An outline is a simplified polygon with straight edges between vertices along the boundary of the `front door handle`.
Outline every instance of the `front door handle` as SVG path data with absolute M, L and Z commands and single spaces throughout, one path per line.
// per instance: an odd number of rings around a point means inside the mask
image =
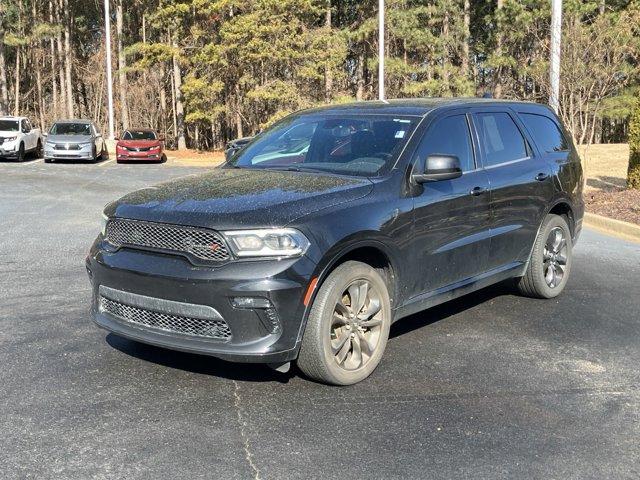
M 538 181 L 542 181 L 546 180 L 549 176 L 548 174 L 544 173 L 540 173 L 534 178 Z
M 469 193 L 474 196 L 478 196 L 482 194 L 486 191 L 486 188 L 479 186 L 477 186 L 472 189 L 471 189 Z

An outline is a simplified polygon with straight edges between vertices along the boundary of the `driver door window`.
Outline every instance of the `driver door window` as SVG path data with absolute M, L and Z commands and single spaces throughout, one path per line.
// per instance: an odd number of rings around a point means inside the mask
M 435 124 L 430 126 L 415 154 L 416 165 L 423 166 L 425 160 L 428 156 L 437 154 L 454 155 L 459 158 L 463 173 L 476 169 L 474 157 L 466 115 L 460 114 L 437 120 Z

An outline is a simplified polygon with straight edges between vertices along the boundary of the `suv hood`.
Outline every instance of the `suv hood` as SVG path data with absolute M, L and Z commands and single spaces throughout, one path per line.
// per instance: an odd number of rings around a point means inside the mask
M 93 137 L 89 135 L 49 135 L 45 138 L 47 142 L 56 143 L 78 143 L 76 144 L 92 142 Z
M 234 169 L 220 168 L 208 173 L 193 175 L 134 192 L 105 207 L 105 215 L 141 220 L 212 228 L 218 230 L 243 228 L 282 227 L 303 216 L 340 203 L 347 202 L 366 196 L 373 189 L 373 184 L 369 179 L 338 176 L 329 174 L 249 169 Z

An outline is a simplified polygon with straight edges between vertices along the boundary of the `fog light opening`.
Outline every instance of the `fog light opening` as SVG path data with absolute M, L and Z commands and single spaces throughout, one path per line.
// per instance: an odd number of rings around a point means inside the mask
M 231 301 L 234 308 L 251 309 L 266 309 L 272 307 L 272 305 L 269 299 L 261 297 L 232 297 Z

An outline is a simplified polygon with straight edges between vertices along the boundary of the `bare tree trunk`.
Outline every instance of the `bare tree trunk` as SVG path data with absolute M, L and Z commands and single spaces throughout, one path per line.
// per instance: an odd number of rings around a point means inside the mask
M 235 114 L 236 130 L 236 134 L 238 138 L 242 138 L 244 135 L 243 130 L 241 110 L 241 98 L 240 89 L 238 84 L 236 81 L 235 88 Z
M 64 63 L 64 56 L 62 34 L 59 32 L 56 36 L 57 58 L 58 56 L 57 65 L 57 70 L 59 78 L 60 94 L 60 104 L 63 115 L 67 117 L 72 116 L 68 109 L 66 89 L 65 72 L 63 67 Z M 62 11 L 62 0 L 57 0 L 56 5 L 55 23 L 59 25 L 62 21 L 61 9 Z
M 9 103 L 8 90 L 6 70 L 5 51 L 4 44 L 4 30 L 0 28 L 0 114 L 8 114 Z
M 184 117 L 184 109 L 181 90 L 182 82 L 182 76 L 177 56 L 173 55 L 173 73 L 175 93 L 176 123 L 177 132 L 176 133 L 178 148 L 178 150 L 185 150 L 186 148 L 185 128 Z M 175 40 L 174 40 L 172 44 L 175 49 L 179 48 Z
M 501 76 L 502 72 L 500 67 L 496 67 L 494 74 L 494 95 L 497 99 L 502 97 L 502 85 Z M 496 41 L 495 56 L 499 59 L 502 55 L 503 37 L 502 33 L 503 25 L 501 20 L 497 24 L 497 36 Z M 501 11 L 504 5 L 504 0 L 497 0 L 497 12 Z
M 468 78 L 470 77 L 469 67 L 470 63 L 470 0 L 464 0 L 463 9 L 463 17 L 464 39 L 462 45 L 462 55 L 461 64 L 462 70 L 464 75 Z
M 443 74 L 443 78 L 445 86 L 447 93 L 451 93 L 451 88 L 449 80 L 449 71 L 448 64 L 449 54 L 447 44 L 448 44 L 450 15 L 448 10 L 445 10 L 444 14 L 442 30 L 442 36 L 445 41 L 444 56 L 442 62 Z
M 16 58 L 14 90 L 14 104 L 13 115 L 18 117 L 20 110 L 20 102 L 21 66 L 22 49 L 19 45 L 16 49 Z
M 121 121 L 123 130 L 129 129 L 129 115 L 127 97 L 127 81 L 125 69 L 126 67 L 126 60 L 123 49 L 123 7 L 122 0 L 118 0 L 116 8 L 116 23 L 117 37 L 118 59 L 119 99 L 120 97 Z
M 160 93 L 160 106 L 161 116 L 160 123 L 159 127 L 162 134 L 166 136 L 167 124 L 166 125 L 167 115 L 167 103 L 165 85 L 165 79 L 166 75 L 165 70 L 165 64 L 163 63 L 160 70 L 160 86 L 161 84 Z
M 36 75 L 36 89 L 38 109 L 39 127 L 43 130 L 45 125 L 44 122 L 44 102 L 42 92 L 42 77 L 41 73 L 42 47 L 42 43 L 41 39 L 32 50 L 34 67 Z M 37 19 L 37 13 L 36 2 L 32 1 L 32 17 Z
M 53 117 L 55 118 L 58 117 L 58 92 L 55 71 L 56 73 L 56 60 L 55 41 L 53 37 L 50 40 L 50 52 L 51 56 L 50 60 L 51 68 L 52 92 Z M 49 0 L 49 21 L 52 25 L 55 21 L 54 14 L 54 8 L 53 1 Z
M 66 97 L 68 116 L 73 117 L 74 115 L 73 95 L 72 72 L 72 58 L 70 25 L 71 19 L 71 15 L 69 9 L 69 0 L 64 0 L 64 15 L 66 19 L 64 29 L 64 48 L 65 70 L 66 92 Z
M 333 73 L 331 67 L 331 63 L 328 59 L 325 68 L 325 102 L 330 103 L 332 99 L 333 81 Z M 332 27 L 332 19 L 331 0 L 327 0 L 327 7 L 325 15 L 325 27 L 329 33 Z
M 360 101 L 363 100 L 364 94 L 365 81 L 364 76 L 364 69 L 365 59 L 364 48 L 363 46 L 358 55 L 357 67 L 356 78 L 356 100 Z

